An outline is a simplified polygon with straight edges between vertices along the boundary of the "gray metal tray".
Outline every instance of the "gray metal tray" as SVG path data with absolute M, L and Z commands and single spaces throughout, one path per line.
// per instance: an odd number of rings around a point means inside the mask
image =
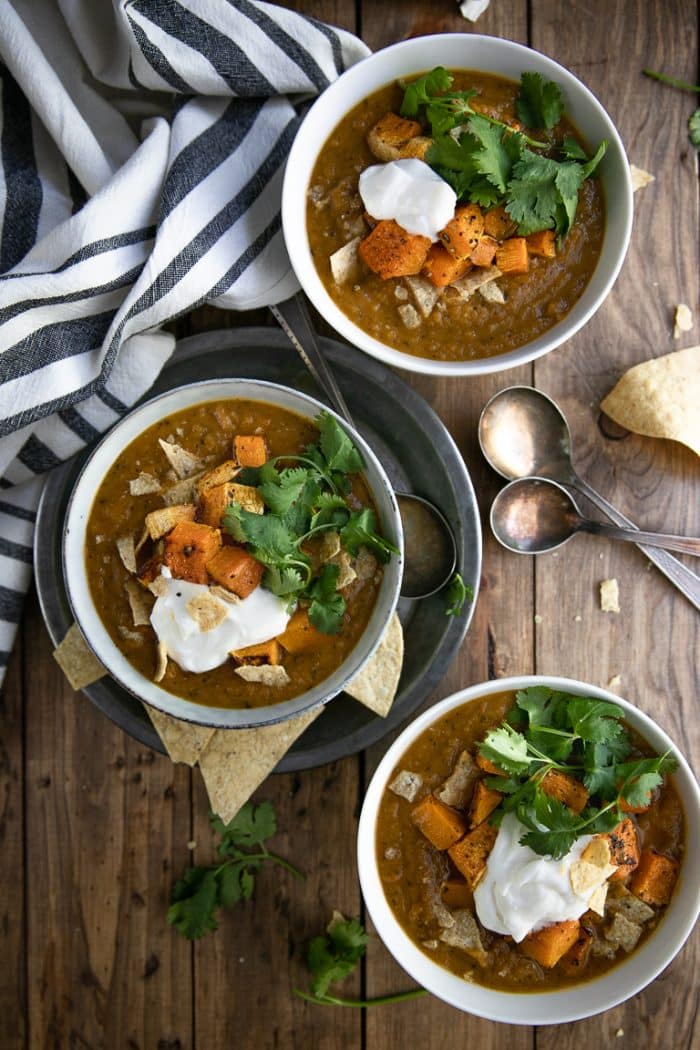
M 393 372 L 352 347 L 327 339 L 320 340 L 360 431 L 372 446 L 396 487 L 429 498 L 440 507 L 456 532 L 459 570 L 477 595 L 481 558 L 481 531 L 476 501 L 466 466 L 443 423 L 423 399 Z M 399 610 L 405 633 L 405 659 L 399 690 L 389 716 L 384 720 L 343 694 L 332 700 L 325 715 L 311 724 L 279 764 L 276 771 L 287 772 L 315 767 L 360 751 L 406 720 L 439 682 L 460 645 L 471 620 L 472 608 L 459 618 L 446 617 L 444 593 L 419 601 L 401 600 Z M 325 400 L 282 332 L 272 328 L 249 328 L 217 331 L 183 339 L 148 396 L 204 378 L 243 377 L 275 381 Z M 34 554 L 36 583 L 44 619 L 54 645 L 61 641 L 72 621 L 61 568 L 61 545 L 63 522 L 68 497 L 81 466 L 81 458 L 57 469 L 49 476 L 38 512 Z M 92 702 L 117 725 L 148 747 L 163 752 L 162 745 L 140 702 L 107 676 L 84 690 Z

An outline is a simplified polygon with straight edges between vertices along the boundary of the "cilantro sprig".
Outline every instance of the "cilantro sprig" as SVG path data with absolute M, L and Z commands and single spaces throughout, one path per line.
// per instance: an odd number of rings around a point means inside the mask
M 447 615 L 456 617 L 461 615 L 464 606 L 467 601 L 472 602 L 474 596 L 472 587 L 465 583 L 460 573 L 455 572 L 448 583 L 446 594 L 447 607 L 445 611 Z
M 563 114 L 564 102 L 559 86 L 534 72 L 523 72 L 516 107 L 518 118 L 527 129 L 542 129 L 546 134 L 546 140 L 532 138 L 523 130 L 517 130 L 504 122 L 474 109 L 472 103 L 476 91 L 450 92 L 454 77 L 442 67 L 437 68 L 406 86 L 401 111 L 403 116 L 421 118 L 430 126 L 433 142 L 426 154 L 426 160 L 454 189 L 458 198 L 488 208 L 502 204 L 517 224 L 521 236 L 553 228 L 559 237 L 565 236 L 574 221 L 581 184 L 595 171 L 607 148 L 605 139 L 590 159 L 572 136 L 564 136 L 560 142 L 555 130 Z
M 417 988 L 404 993 L 380 997 L 369 1000 L 344 999 L 329 993 L 330 986 L 344 979 L 352 973 L 365 955 L 368 939 L 368 935 L 360 923 L 354 919 L 347 920 L 336 912 L 325 934 L 315 937 L 309 942 L 306 959 L 312 978 L 309 992 L 294 988 L 293 993 L 303 1000 L 320 1005 L 362 1008 L 410 1000 L 427 994 L 425 989 Z
M 361 454 L 345 431 L 329 413 L 323 411 L 316 418 L 319 434 L 318 442 L 306 448 L 303 454 L 277 456 L 255 471 L 247 471 L 239 480 L 256 488 L 267 508 L 264 514 L 252 513 L 238 504 L 230 504 L 223 516 L 223 525 L 235 541 L 247 544 L 251 554 L 266 567 L 262 582 L 264 587 L 293 604 L 299 602 L 307 606 L 310 621 L 321 632 L 332 635 L 341 629 L 346 606 L 343 596 L 337 591 L 338 567 L 332 564 L 316 569 L 306 545 L 327 530 L 337 530 L 343 550 L 354 557 L 364 545 L 383 563 L 399 550 L 379 534 L 374 513 L 370 508 L 353 509 L 347 499 L 350 488 L 349 476 L 361 470 L 363 466 Z
M 564 693 L 538 686 L 516 692 L 516 705 L 502 725 L 488 732 L 479 747 L 480 754 L 507 775 L 485 777 L 485 784 L 505 795 L 496 813 L 496 819 L 504 813 L 514 812 L 527 831 L 520 841 L 540 855 L 550 855 L 556 859 L 563 857 L 581 835 L 610 831 L 625 817 L 623 806 L 635 808 L 647 804 L 652 794 L 662 784 L 663 776 L 676 768 L 677 762 L 670 753 L 654 757 L 632 756 L 633 745 L 628 731 L 622 722 L 623 710 L 616 704 Z M 588 804 L 579 815 L 541 789 L 542 781 L 551 770 L 561 772 L 581 780 L 589 793 Z
M 169 924 L 184 937 L 194 940 L 217 928 L 216 912 L 220 908 L 229 908 L 242 901 L 249 900 L 253 893 L 256 873 L 265 861 L 277 864 L 302 880 L 305 876 L 289 862 L 267 850 L 264 842 L 276 833 L 276 816 L 271 802 L 263 802 L 256 807 L 248 801 L 229 824 L 224 824 L 217 815 L 210 813 L 210 822 L 215 832 L 221 836 L 217 849 L 222 862 L 208 867 L 190 867 L 174 886 L 167 916 Z
M 674 78 L 662 73 L 645 68 L 642 71 L 645 76 L 682 91 L 700 93 L 700 85 L 696 85 L 680 79 Z M 700 107 L 691 114 L 688 120 L 688 136 L 692 145 L 700 152 Z

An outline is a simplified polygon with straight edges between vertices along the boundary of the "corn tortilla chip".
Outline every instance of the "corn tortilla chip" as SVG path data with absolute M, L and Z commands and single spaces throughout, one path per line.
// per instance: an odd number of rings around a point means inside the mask
M 479 289 L 484 285 L 502 276 L 501 270 L 494 266 L 482 269 L 477 273 L 472 272 L 451 283 L 450 288 L 454 289 L 462 300 L 468 300 Z
M 443 290 L 436 287 L 428 280 L 419 276 L 408 276 L 403 279 L 413 297 L 416 306 L 424 318 L 429 317 L 433 310 L 437 302 L 443 294 Z
M 334 555 L 331 558 L 327 559 L 328 563 L 337 565 L 339 569 L 338 577 L 336 583 L 337 590 L 342 590 L 357 579 L 357 574 L 352 564 L 352 560 L 348 552 L 344 550 L 340 550 Z
M 645 436 L 666 438 L 683 443 L 700 456 L 700 346 L 693 346 L 637 365 L 625 373 L 614 388 L 601 403 L 601 410 L 621 426 Z
M 148 588 L 151 594 L 157 598 L 166 595 L 168 591 L 168 582 L 165 576 L 159 575 L 149 583 Z
M 128 572 L 134 574 L 137 572 L 136 551 L 134 541 L 132 536 L 124 536 L 116 539 L 116 544 L 119 556 L 124 566 Z
M 361 238 L 357 236 L 337 250 L 330 256 L 329 261 L 334 282 L 339 285 L 347 284 L 358 275 L 360 270 L 358 247 Z
M 619 588 L 617 579 L 612 578 L 600 582 L 600 605 L 601 611 L 620 614 L 619 597 Z
M 163 494 L 163 501 L 166 506 L 191 503 L 195 501 L 197 497 L 197 484 L 205 472 L 200 471 L 182 480 L 177 482 L 165 490 Z
M 581 860 L 598 868 L 603 869 L 611 865 L 611 852 L 609 840 L 604 837 L 596 836 L 588 844 L 582 852 L 581 856 Z
M 502 288 L 494 281 L 481 285 L 478 290 L 482 298 L 488 302 L 502 304 L 506 303 L 506 299 Z
M 155 541 L 166 535 L 181 521 L 193 521 L 196 513 L 196 506 L 192 504 L 184 504 L 180 505 L 173 505 L 157 509 L 147 514 L 145 518 L 145 524 L 151 539 Z
M 227 615 L 226 606 L 220 601 L 209 593 L 204 593 L 190 599 L 187 603 L 186 608 L 189 615 L 198 625 L 202 632 L 207 632 L 213 630 L 221 624 Z
M 681 303 L 676 306 L 674 317 L 674 326 L 673 335 L 674 339 L 680 339 L 682 334 L 692 329 L 694 322 L 692 312 L 686 303 Z
M 322 713 L 322 706 L 282 723 L 255 729 L 217 730 L 198 760 L 212 809 L 225 824 L 232 820 L 257 787 L 264 781 L 301 733 Z
M 53 651 L 53 657 L 59 665 L 74 690 L 80 690 L 98 680 L 106 674 L 106 670 L 86 643 L 77 625 L 73 623 L 57 648 Z
M 259 683 L 276 687 L 280 687 L 287 684 L 290 680 L 287 672 L 281 664 L 266 664 L 258 665 L 246 664 L 239 667 L 235 668 L 235 673 L 245 681 Z
M 148 705 L 144 705 L 154 727 L 164 745 L 171 760 L 175 763 L 184 763 L 193 767 L 216 731 L 210 727 L 200 726 L 179 720 Z
M 235 604 L 240 603 L 242 599 L 237 595 L 220 585 L 211 585 L 209 589 L 211 595 L 216 597 L 230 604 Z
M 640 168 L 633 164 L 630 164 L 630 170 L 633 192 L 646 187 L 648 185 L 655 180 L 655 176 L 645 170 Z
M 163 680 L 167 669 L 167 665 L 168 655 L 166 643 L 159 640 L 157 647 L 157 653 L 156 668 L 153 679 L 154 682 L 158 683 Z
M 153 604 L 149 594 L 135 579 L 130 579 L 126 581 L 125 588 L 132 616 L 133 625 L 137 627 L 150 624 L 150 614 Z
M 152 474 L 141 472 L 136 478 L 129 481 L 129 490 L 131 495 L 143 495 L 160 492 L 161 485 L 158 479 Z
M 589 909 L 602 917 L 605 915 L 605 910 L 608 888 L 608 883 L 603 883 L 595 890 L 588 900 Z
M 404 646 L 402 628 L 398 616 L 394 613 L 376 651 L 364 667 L 345 688 L 345 693 L 362 703 L 371 710 L 383 717 L 388 714 L 397 691 L 402 667 Z
M 398 313 L 405 327 L 411 329 L 418 327 L 421 323 L 421 318 L 414 306 L 409 303 L 406 303 L 398 307 Z
M 242 470 L 234 459 L 228 459 L 211 470 L 206 472 L 198 477 L 196 484 L 196 490 L 199 496 L 210 489 L 229 482 Z
M 197 471 L 201 471 L 203 464 L 202 460 L 179 445 L 173 442 L 159 439 L 159 443 L 165 455 L 176 474 L 179 479 L 187 478 Z

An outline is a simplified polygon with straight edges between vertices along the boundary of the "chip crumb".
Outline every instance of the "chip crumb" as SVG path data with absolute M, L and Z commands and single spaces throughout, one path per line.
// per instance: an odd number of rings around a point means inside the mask
M 583 617 L 579 614 L 576 614 L 573 619 L 577 623 L 582 622 Z
M 217 628 L 227 617 L 227 607 L 209 592 L 190 598 L 186 606 L 187 613 L 197 624 L 201 632 L 208 632 Z
M 412 329 L 417 327 L 422 323 L 419 315 L 415 308 L 410 303 L 406 303 L 398 308 L 398 312 L 402 322 L 406 328 Z
M 542 623 L 542 616 L 539 614 L 535 614 L 533 618 L 536 625 L 537 623 L 538 625 Z
M 190 840 L 187 844 L 187 849 L 191 851 L 195 850 L 197 846 L 197 844 L 196 840 Z
M 623 1028 L 619 1028 L 616 1032 L 615 1034 L 616 1038 L 623 1038 L 625 1033 Z
M 158 683 L 163 680 L 167 669 L 168 654 L 166 644 L 164 641 L 158 640 L 157 653 L 156 668 L 153 679 L 154 682 Z
M 616 689 L 621 685 L 622 679 L 620 674 L 615 674 L 608 680 L 607 687 L 611 689 Z
M 142 471 L 137 477 L 129 481 L 129 491 L 131 495 L 145 495 L 160 492 L 161 488 L 160 480 L 153 475 Z
M 674 339 L 680 339 L 683 333 L 690 331 L 693 327 L 694 323 L 692 312 L 687 304 L 680 302 L 675 309 L 673 335 Z
M 234 673 L 248 682 L 259 683 L 276 687 L 280 687 L 286 685 L 290 680 L 288 673 L 281 664 L 274 665 L 270 664 L 255 665 L 251 664 L 248 664 L 236 667 Z
M 655 180 L 655 176 L 647 171 L 630 163 L 630 172 L 633 192 L 644 188 Z
M 617 579 L 614 578 L 601 581 L 600 586 L 600 607 L 603 612 L 608 612 L 618 614 L 620 613 L 619 598 L 619 589 Z
M 388 790 L 410 802 L 415 800 L 423 782 L 421 775 L 408 770 L 401 770 L 388 785 Z
M 506 300 L 503 290 L 494 280 L 479 287 L 479 293 L 484 300 L 491 303 L 504 304 Z
M 176 475 L 180 479 L 188 478 L 191 475 L 202 468 L 203 464 L 201 459 L 173 441 L 169 440 L 164 440 L 159 438 L 159 444 Z
M 396 299 L 404 302 L 408 299 L 409 295 L 408 289 L 404 286 L 400 284 L 396 284 L 394 291 L 394 294 Z
M 473 23 L 486 11 L 490 4 L 490 0 L 463 0 L 460 6 L 460 12 L 464 17 Z
M 118 538 L 116 541 L 117 550 L 122 563 L 129 573 L 133 574 L 137 573 L 136 550 L 133 538 L 131 535 Z

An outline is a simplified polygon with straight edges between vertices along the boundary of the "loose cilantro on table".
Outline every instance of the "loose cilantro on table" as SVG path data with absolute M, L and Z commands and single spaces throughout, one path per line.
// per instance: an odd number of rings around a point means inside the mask
M 167 917 L 169 923 L 183 936 L 194 940 L 217 928 L 216 911 L 220 908 L 229 908 L 238 902 L 250 899 L 255 885 L 255 874 L 264 862 L 269 861 L 283 867 L 299 879 L 306 877 L 290 863 L 265 849 L 265 841 L 276 833 L 276 820 L 273 805 L 265 801 L 256 807 L 248 801 L 229 824 L 224 824 L 217 815 L 209 814 L 212 827 L 221 837 L 217 850 L 222 862 L 208 867 L 190 867 L 173 889 Z
M 238 504 L 230 504 L 224 515 L 223 526 L 237 542 L 246 543 L 251 554 L 266 567 L 262 585 L 292 604 L 300 602 L 307 606 L 310 621 L 321 633 L 334 634 L 341 629 L 346 602 L 336 588 L 339 573 L 337 566 L 327 565 L 316 571 L 305 548 L 307 541 L 331 529 L 339 533 L 341 547 L 354 557 L 363 545 L 384 563 L 399 550 L 378 533 L 374 514 L 370 508 L 353 510 L 346 499 L 351 487 L 347 477 L 363 469 L 362 457 L 350 438 L 330 414 L 322 411 L 315 421 L 319 430 L 319 441 L 300 454 L 275 457 L 256 470 L 247 472 L 244 483 L 256 487 L 268 510 L 263 514 L 251 513 Z
M 700 92 L 700 85 L 695 85 L 680 79 L 673 78 L 664 74 L 648 69 L 642 69 L 643 74 L 650 78 L 680 90 L 696 93 Z M 700 152 L 700 107 L 691 114 L 688 120 L 688 129 L 689 139 L 692 145 Z
M 484 783 L 505 796 L 496 814 L 514 812 L 527 831 L 520 841 L 539 854 L 560 858 L 566 854 L 580 835 L 610 831 L 625 817 L 623 805 L 633 808 L 646 805 L 653 792 L 661 785 L 664 775 L 676 768 L 676 760 L 668 753 L 650 758 L 631 757 L 633 746 L 628 731 L 622 723 L 623 711 L 618 705 L 555 691 L 545 687 L 532 687 L 516 693 L 516 706 L 502 725 L 488 732 L 479 747 L 480 754 L 499 768 L 507 776 L 487 776 Z M 541 788 L 542 779 L 552 770 L 570 775 L 583 782 L 590 796 L 586 808 L 578 815 L 561 802 L 547 795 Z
M 342 998 L 329 994 L 330 986 L 350 975 L 360 962 L 366 951 L 368 936 L 361 924 L 355 919 L 346 920 L 339 915 L 330 923 L 326 933 L 311 940 L 307 950 L 307 964 L 312 976 L 310 992 L 293 989 L 295 996 L 316 1004 L 360 1008 L 409 1000 L 428 994 L 423 988 L 417 988 L 407 992 L 368 1000 L 354 1000 Z
M 455 572 L 452 576 L 447 586 L 446 597 L 447 602 L 446 615 L 455 616 L 461 615 L 464 605 L 466 601 L 473 601 L 473 590 L 470 585 L 465 583 L 460 573 Z
M 454 189 L 458 198 L 489 208 L 502 203 L 517 225 L 521 236 L 551 228 L 561 237 L 568 233 L 575 216 L 580 188 L 584 180 L 591 176 L 606 151 L 607 143 L 603 140 L 591 160 L 571 135 L 558 142 L 553 132 L 563 113 L 563 99 L 559 86 L 536 73 L 523 73 L 516 108 L 520 120 L 526 128 L 547 131 L 547 141 L 531 138 L 528 134 L 473 108 L 474 91 L 449 92 L 454 78 L 443 67 L 437 68 L 406 86 L 401 111 L 405 117 L 421 117 L 429 124 L 433 140 L 425 159 Z

